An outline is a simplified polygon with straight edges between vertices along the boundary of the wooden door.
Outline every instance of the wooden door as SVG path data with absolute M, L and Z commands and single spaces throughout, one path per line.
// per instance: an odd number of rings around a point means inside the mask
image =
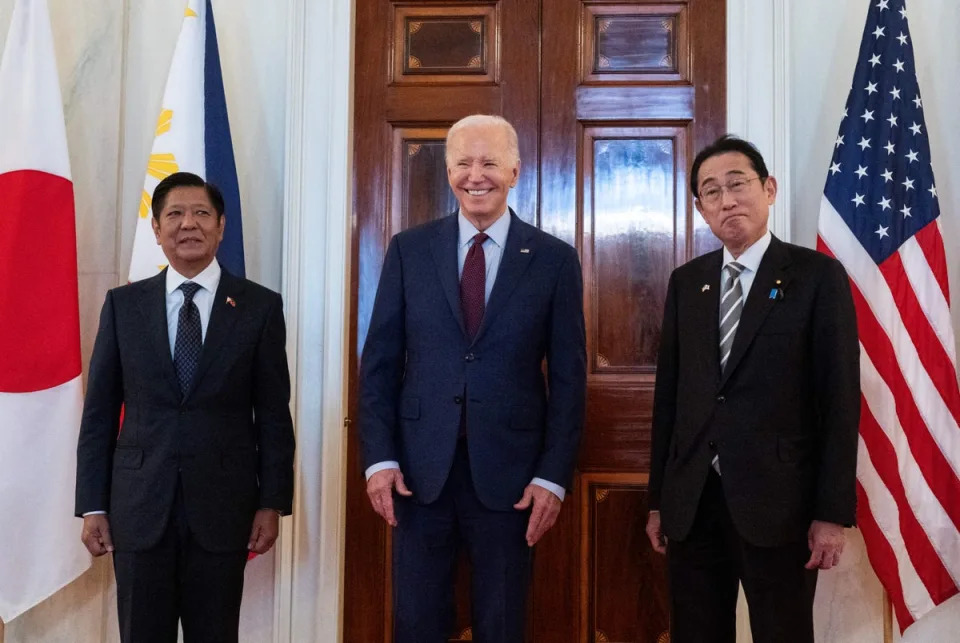
M 502 113 L 518 130 L 522 163 L 520 181 L 509 201 L 520 217 L 578 247 L 584 270 L 588 352 L 587 416 L 578 471 L 557 525 L 536 547 L 527 639 L 536 643 L 668 641 L 668 609 L 664 560 L 650 550 L 644 534 L 654 371 L 663 302 L 671 269 L 717 245 L 694 211 L 686 184 L 693 153 L 725 130 L 725 0 L 594 2 L 579 0 L 421 1 L 357 0 L 354 142 L 354 202 L 349 414 L 356 415 L 358 365 L 386 245 L 394 232 L 452 212 L 457 207 L 445 179 L 443 139 L 450 124 L 469 113 Z M 390 642 L 390 535 L 367 503 L 357 431 L 349 431 L 344 642 Z M 449 640 L 471 640 L 467 583 L 457 583 L 458 623 Z

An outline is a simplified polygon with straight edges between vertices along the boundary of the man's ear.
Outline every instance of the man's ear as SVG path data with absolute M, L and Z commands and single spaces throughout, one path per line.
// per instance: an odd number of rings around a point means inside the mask
M 155 235 L 155 239 L 157 243 L 157 245 L 161 245 L 160 234 L 160 228 L 158 220 L 156 217 L 151 217 L 151 226 Z
M 768 176 L 764 183 L 764 189 L 767 195 L 768 204 L 772 205 L 775 201 L 778 190 L 778 184 L 776 178 L 773 176 Z

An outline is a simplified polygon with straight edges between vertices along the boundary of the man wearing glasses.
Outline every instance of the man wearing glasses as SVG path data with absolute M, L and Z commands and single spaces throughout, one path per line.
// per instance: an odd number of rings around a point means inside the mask
M 813 642 L 812 606 L 818 571 L 837 566 L 844 544 L 844 527 L 854 524 L 856 460 L 860 396 L 858 339 L 854 308 L 846 273 L 839 262 L 823 254 L 779 241 L 767 229 L 769 210 L 777 195 L 777 184 L 754 145 L 726 135 L 699 152 L 692 166 L 690 184 L 697 209 L 724 247 L 677 268 L 671 276 L 665 306 L 655 392 L 649 514 L 646 531 L 654 550 L 667 554 L 671 593 L 671 640 L 677 643 L 735 641 L 735 614 L 739 583 L 744 586 L 755 643 Z

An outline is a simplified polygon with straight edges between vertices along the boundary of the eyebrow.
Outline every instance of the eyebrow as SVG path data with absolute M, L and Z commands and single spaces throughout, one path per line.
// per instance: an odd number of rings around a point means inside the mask
M 733 175 L 743 176 L 747 174 L 747 172 L 739 169 L 735 169 L 727 172 L 724 176 L 728 176 Z M 714 177 L 707 177 L 700 185 L 702 187 L 709 183 L 714 182 L 719 182 L 719 179 Z

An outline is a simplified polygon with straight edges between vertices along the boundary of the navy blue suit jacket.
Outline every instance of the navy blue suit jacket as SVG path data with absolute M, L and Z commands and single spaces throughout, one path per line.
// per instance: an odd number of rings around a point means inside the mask
M 436 501 L 450 472 L 456 447 L 461 414 L 465 405 L 471 472 L 478 498 L 487 508 L 509 511 L 535 476 L 569 488 L 577 456 L 583 420 L 585 388 L 585 339 L 580 261 L 574 248 L 520 220 L 511 210 L 511 224 L 495 282 L 478 333 L 472 341 L 466 337 L 459 298 L 458 257 L 459 228 L 456 214 L 401 232 L 392 239 L 386 255 L 361 362 L 359 419 L 365 466 L 388 460 L 397 460 L 417 503 Z M 547 360 L 548 393 L 542 365 Z

